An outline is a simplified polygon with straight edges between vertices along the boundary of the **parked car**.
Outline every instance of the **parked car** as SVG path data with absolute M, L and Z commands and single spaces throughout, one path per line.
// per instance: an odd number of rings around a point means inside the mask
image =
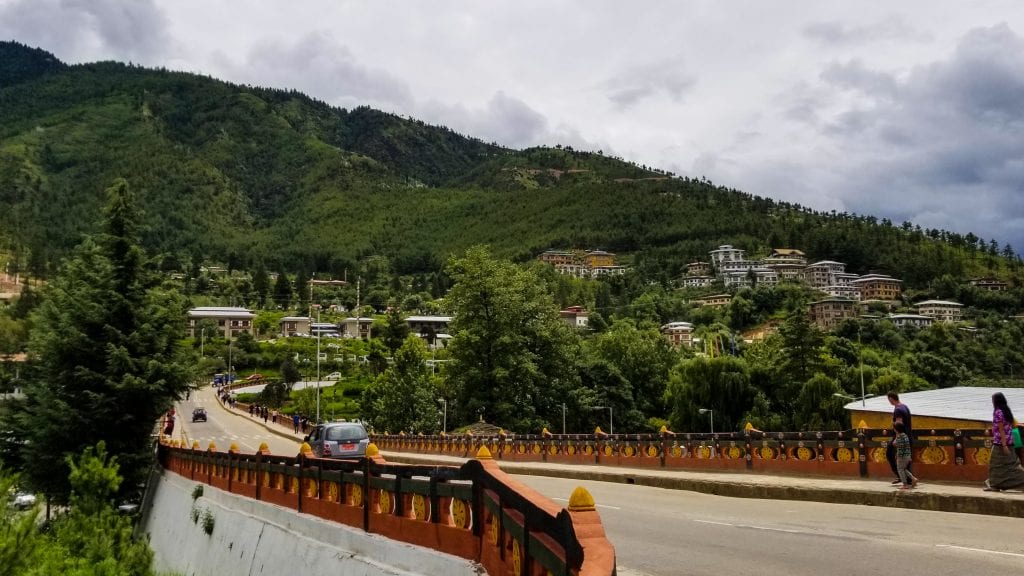
M 25 510 L 32 507 L 36 504 L 36 497 L 33 493 L 21 492 L 19 491 L 14 494 L 12 501 L 12 505 L 19 510 Z
M 330 381 L 335 380 L 339 380 L 341 377 L 341 373 L 339 372 L 332 372 L 324 377 L 324 379 Z
M 206 408 L 198 407 L 193 410 L 192 415 L 192 422 L 207 422 L 207 413 L 205 409 Z
M 331 422 L 316 426 L 312 432 L 304 438 L 316 456 L 326 458 L 355 458 L 365 456 L 366 450 L 369 440 L 365 427 L 360 422 Z

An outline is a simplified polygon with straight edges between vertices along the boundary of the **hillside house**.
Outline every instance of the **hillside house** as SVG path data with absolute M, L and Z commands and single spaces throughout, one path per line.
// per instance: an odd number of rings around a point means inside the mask
M 920 315 L 929 316 L 933 317 L 937 322 L 953 323 L 962 321 L 962 304 L 953 301 L 933 300 L 928 300 L 916 304 L 915 307 Z
M 721 307 L 728 306 L 731 301 L 731 295 L 727 294 L 715 294 L 717 295 L 712 295 L 701 298 L 695 299 L 692 302 L 700 306 L 707 306 L 716 308 Z
M 856 301 L 851 299 L 839 298 L 829 298 L 823 300 L 812 302 L 809 306 L 808 312 L 811 320 L 815 325 L 824 330 L 831 330 L 838 326 L 844 319 L 851 318 L 857 318 L 859 314 L 859 310 Z
M 661 327 L 661 332 L 672 348 L 677 349 L 683 347 L 692 347 L 693 343 L 693 335 L 694 325 L 688 322 L 676 321 L 678 322 L 671 322 Z
M 893 323 L 896 327 L 901 328 L 908 327 L 925 328 L 932 325 L 935 321 L 935 317 L 916 314 L 887 314 L 886 319 Z
M 990 291 L 1005 291 L 1008 287 L 1007 283 L 998 279 L 986 277 L 987 278 L 978 278 L 970 280 L 969 284 L 981 290 Z
M 372 318 L 364 317 L 350 317 L 342 320 L 340 324 L 340 336 L 346 338 L 351 338 L 368 339 L 371 334 Z
M 306 336 L 310 334 L 310 327 L 312 322 L 312 318 L 306 317 L 289 316 L 282 318 L 279 322 L 279 330 L 281 335 L 286 337 L 301 336 Z
M 587 310 L 581 306 L 571 306 L 566 309 L 559 312 L 560 318 L 562 321 L 575 328 L 580 329 L 586 329 L 589 325 L 589 316 Z
M 850 284 L 858 288 L 860 292 L 862 301 L 871 300 L 877 300 L 894 301 L 900 298 L 902 291 L 902 281 L 887 275 L 875 274 L 869 274 L 851 281 Z
M 217 331 L 224 337 L 230 339 L 244 332 L 255 336 L 254 323 L 255 314 L 251 310 L 237 307 L 197 307 L 188 311 L 188 332 L 190 337 L 195 338 L 201 331 L 198 327 L 204 320 L 208 320 L 216 324 Z

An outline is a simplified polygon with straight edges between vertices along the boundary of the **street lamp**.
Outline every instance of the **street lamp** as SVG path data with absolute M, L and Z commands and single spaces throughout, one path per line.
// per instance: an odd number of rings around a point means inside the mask
M 322 328 L 320 325 L 320 311 L 318 307 L 317 322 L 317 336 L 316 373 L 317 377 L 316 390 L 316 423 L 320 424 L 320 398 L 321 394 L 320 385 L 320 349 Z
M 702 415 L 707 413 L 710 417 L 710 423 L 711 435 L 714 436 L 713 413 L 712 409 L 699 408 L 698 411 Z M 715 457 L 715 445 L 712 437 L 712 442 L 711 446 L 712 452 L 712 457 Z
M 861 400 L 862 402 L 862 406 L 866 404 L 864 401 L 868 398 L 875 397 L 875 394 L 868 394 L 864 396 L 856 397 L 848 394 L 838 393 L 833 393 L 833 397 L 841 398 L 852 401 Z
M 590 408 L 593 410 L 602 410 L 607 409 L 609 412 L 609 434 L 614 436 L 613 417 L 613 406 L 594 406 Z
M 443 421 L 442 430 L 445 434 L 446 432 L 446 428 L 447 406 L 447 400 L 443 398 L 441 400 L 443 404 Z
M 567 404 L 563 403 L 561 404 L 562 410 L 562 419 L 563 423 L 562 430 L 562 434 L 565 435 L 566 433 L 566 405 Z
M 205 358 L 204 350 L 205 340 L 205 327 L 201 327 L 201 358 Z

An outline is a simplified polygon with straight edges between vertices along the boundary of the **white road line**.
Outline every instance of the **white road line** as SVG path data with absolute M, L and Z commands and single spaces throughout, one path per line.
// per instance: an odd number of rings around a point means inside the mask
M 596 507 L 600 508 L 604 508 L 616 510 L 621 510 L 621 507 L 613 506 L 609 505 L 595 504 Z M 551 498 L 552 500 L 557 501 L 568 502 L 568 499 L 564 498 Z
M 743 524 L 737 524 L 722 522 L 703 520 L 693 520 L 694 522 L 708 524 L 733 527 L 740 528 L 744 528 L 767 531 L 780 532 L 794 534 L 813 534 L 812 532 L 801 530 L 789 529 Z
M 1001 555 L 1024 558 L 1024 554 L 998 551 L 977 548 L 973 548 L 953 545 L 941 544 L 936 544 L 935 547 L 954 549 L 968 551 Z

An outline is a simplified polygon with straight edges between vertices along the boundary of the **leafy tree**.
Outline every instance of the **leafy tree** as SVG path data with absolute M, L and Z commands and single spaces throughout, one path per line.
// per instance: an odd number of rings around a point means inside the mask
M 717 431 L 737 431 L 744 423 L 741 418 L 753 407 L 756 391 L 751 385 L 747 366 L 744 360 L 728 356 L 722 356 L 715 358 L 698 358 L 682 362 L 672 371 L 669 387 L 670 420 L 675 430 L 702 430 L 707 423 L 699 412 L 700 408 L 713 410 Z
M 536 431 L 561 411 L 558 395 L 577 386 L 573 372 L 576 337 L 558 317 L 557 309 L 534 275 L 507 262 L 494 259 L 485 247 L 474 247 L 448 264 L 447 272 L 455 283 L 448 296 L 448 304 L 453 313 L 451 328 L 453 339 L 448 349 L 452 359 L 447 371 L 457 390 L 457 412 L 463 420 L 475 421 L 479 417 L 503 427 L 518 431 Z
M 280 367 L 283 382 L 290 388 L 294 384 L 302 379 L 300 371 L 291 358 L 288 358 L 283 361 Z
M 256 302 L 258 307 L 263 308 L 270 293 L 270 281 L 266 268 L 261 261 L 253 275 L 252 282 L 252 286 Z
M 817 373 L 803 385 L 797 400 L 797 416 L 803 430 L 839 430 L 848 428 L 843 407 L 845 400 L 834 395 L 843 391 L 835 380 L 821 373 Z
M 393 363 L 364 390 L 361 400 L 362 414 L 375 428 L 381 430 L 434 432 L 439 430 L 440 424 L 438 415 L 436 395 L 426 363 L 427 351 L 424 342 L 419 338 L 410 334 L 396 352 Z
M 410 332 L 410 328 L 403 317 L 400 309 L 396 308 L 392 308 L 386 314 L 383 328 L 379 335 L 385 345 L 392 354 L 403 345 Z
M 645 417 L 663 415 L 665 411 L 664 398 L 670 371 L 677 358 L 658 329 L 652 326 L 642 329 L 638 328 L 632 321 L 620 320 L 609 329 L 595 337 L 588 348 L 593 354 L 615 367 L 618 374 L 627 381 L 632 392 L 628 395 L 636 405 L 622 406 L 624 415 L 627 409 L 638 409 Z M 627 430 L 624 419 L 622 430 Z
M 275 304 L 281 309 L 288 309 L 292 299 L 293 292 L 291 284 L 285 272 L 282 270 L 278 272 L 273 291 Z
M 38 458 L 38 454 L 62 455 L 75 454 L 101 441 L 118 457 L 129 491 L 141 483 L 152 460 L 150 433 L 156 420 L 187 390 L 188 372 L 177 344 L 184 329 L 184 304 L 176 294 L 158 290 L 156 278 L 147 272 L 145 256 L 137 244 L 135 200 L 123 179 L 107 190 L 108 202 L 104 212 L 104 233 L 97 242 L 87 238 L 45 291 L 44 300 L 33 314 L 29 350 L 32 368 L 25 391 L 26 398 L 5 415 L 5 426 L 26 442 L 21 465 L 31 485 L 58 502 L 66 502 L 69 494 L 68 471 L 65 458 Z

